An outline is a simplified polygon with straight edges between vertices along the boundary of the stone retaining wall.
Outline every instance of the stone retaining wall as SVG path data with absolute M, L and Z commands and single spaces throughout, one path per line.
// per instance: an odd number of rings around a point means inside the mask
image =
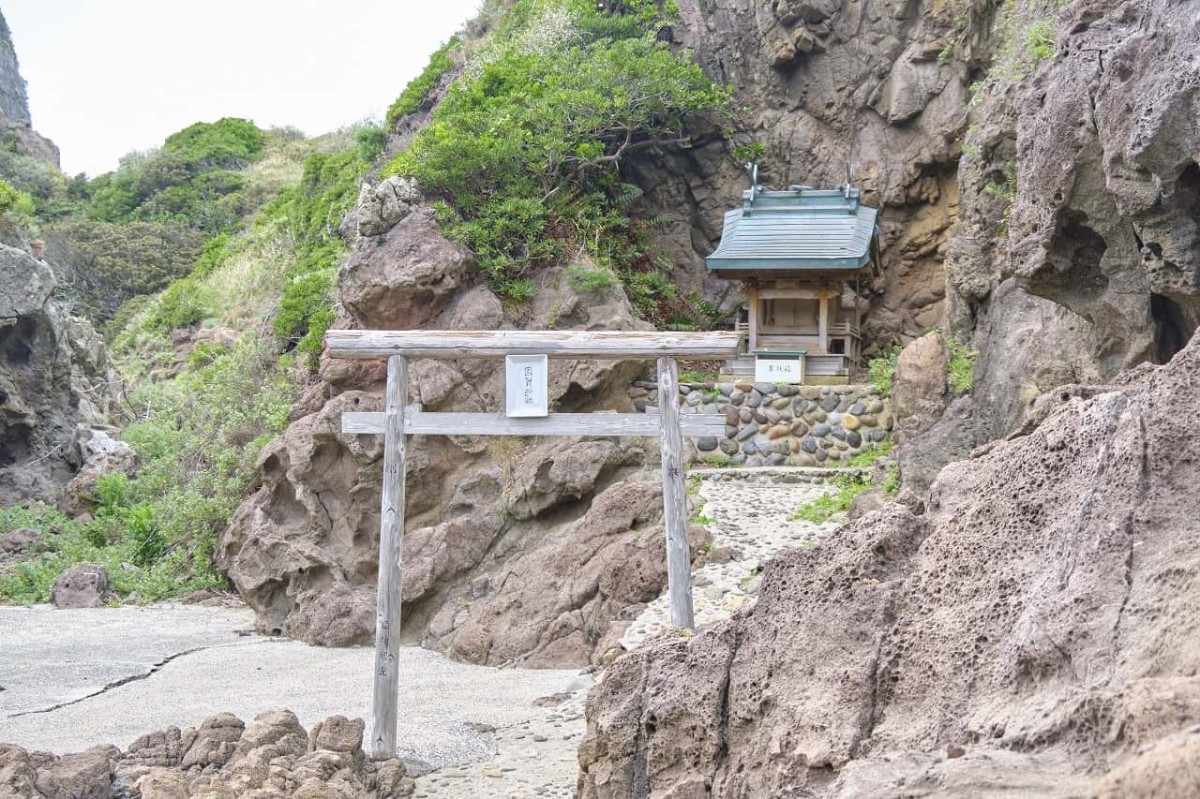
M 871 386 L 799 386 L 783 384 L 739 382 L 735 383 L 685 383 L 680 386 L 680 405 L 683 413 L 723 414 L 726 419 L 725 436 L 686 440 L 685 447 L 689 462 L 736 466 L 831 466 L 889 438 L 895 421 L 889 400 Z M 630 396 L 639 411 L 658 404 L 657 383 L 637 380 L 630 390 Z

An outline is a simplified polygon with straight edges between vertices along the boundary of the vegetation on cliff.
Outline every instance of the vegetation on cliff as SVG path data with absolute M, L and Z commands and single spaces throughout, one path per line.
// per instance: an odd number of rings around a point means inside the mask
M 573 264 L 577 279 L 597 282 L 596 273 L 614 275 L 643 316 L 655 317 L 663 300 L 673 295 L 664 264 L 647 245 L 646 222 L 635 221 L 629 210 L 641 191 L 622 177 L 622 162 L 637 151 L 687 145 L 686 114 L 725 107 L 729 93 L 711 82 L 685 54 L 677 54 L 655 35 L 672 20 L 673 7 L 663 10 L 648 0 L 624 3 L 618 14 L 582 0 L 558 2 L 518 1 L 489 38 L 454 49 L 464 70 L 411 145 L 388 164 L 384 173 L 416 177 L 424 192 L 439 203 L 441 219 L 449 234 L 474 250 L 497 292 L 519 300 L 529 297 L 535 288 L 527 276 L 538 267 Z M 413 90 L 402 95 L 392 110 L 414 108 L 448 67 L 449 52 L 440 50 Z

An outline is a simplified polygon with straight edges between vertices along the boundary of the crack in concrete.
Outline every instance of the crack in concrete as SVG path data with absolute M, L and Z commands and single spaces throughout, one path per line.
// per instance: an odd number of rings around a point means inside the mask
M 259 642 L 251 641 L 247 642 L 203 645 L 171 654 L 159 661 L 150 665 L 149 669 L 144 673 L 131 675 L 108 683 L 99 689 L 76 699 L 58 703 L 49 707 L 23 711 L 8 715 L 6 719 L 13 719 L 27 716 L 47 714 L 66 707 L 76 705 L 128 684 L 146 679 L 157 673 L 168 664 L 177 659 L 209 649 L 251 645 Z

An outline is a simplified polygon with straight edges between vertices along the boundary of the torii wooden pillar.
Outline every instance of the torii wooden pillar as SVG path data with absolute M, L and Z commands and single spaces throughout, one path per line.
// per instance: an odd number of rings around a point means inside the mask
M 592 332 L 576 331 L 328 331 L 325 341 L 331 358 L 388 358 L 384 412 L 343 414 L 343 433 L 385 434 L 378 584 L 372 756 L 377 759 L 393 758 L 396 746 L 402 543 L 405 503 L 405 436 L 410 435 L 510 435 L 659 436 L 661 445 L 669 594 L 672 624 L 685 629 L 694 625 L 683 457 L 683 436 L 718 436 L 724 432 L 724 416 L 680 414 L 677 402 L 679 381 L 676 358 L 729 358 L 737 354 L 738 333 L 663 333 L 632 331 Z M 511 418 L 499 413 L 431 413 L 407 405 L 407 358 L 483 358 L 511 355 L 546 355 L 551 358 L 624 360 L 656 358 L 658 368 L 659 414 L 551 413 L 547 416 Z

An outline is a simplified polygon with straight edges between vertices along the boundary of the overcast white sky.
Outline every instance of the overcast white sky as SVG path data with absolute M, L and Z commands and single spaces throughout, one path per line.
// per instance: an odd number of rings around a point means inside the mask
M 160 144 L 167 135 L 192 123 L 234 116 L 249 118 L 261 126 L 294 125 L 312 136 L 370 116 L 382 117 L 388 105 L 427 62 L 429 54 L 452 35 L 478 8 L 481 0 L 195 0 L 184 3 L 167 0 L 1 0 L 0 7 L 11 27 L 22 74 L 27 82 L 34 129 L 54 140 L 61 150 L 63 172 L 95 175 L 115 168 L 120 155 Z

